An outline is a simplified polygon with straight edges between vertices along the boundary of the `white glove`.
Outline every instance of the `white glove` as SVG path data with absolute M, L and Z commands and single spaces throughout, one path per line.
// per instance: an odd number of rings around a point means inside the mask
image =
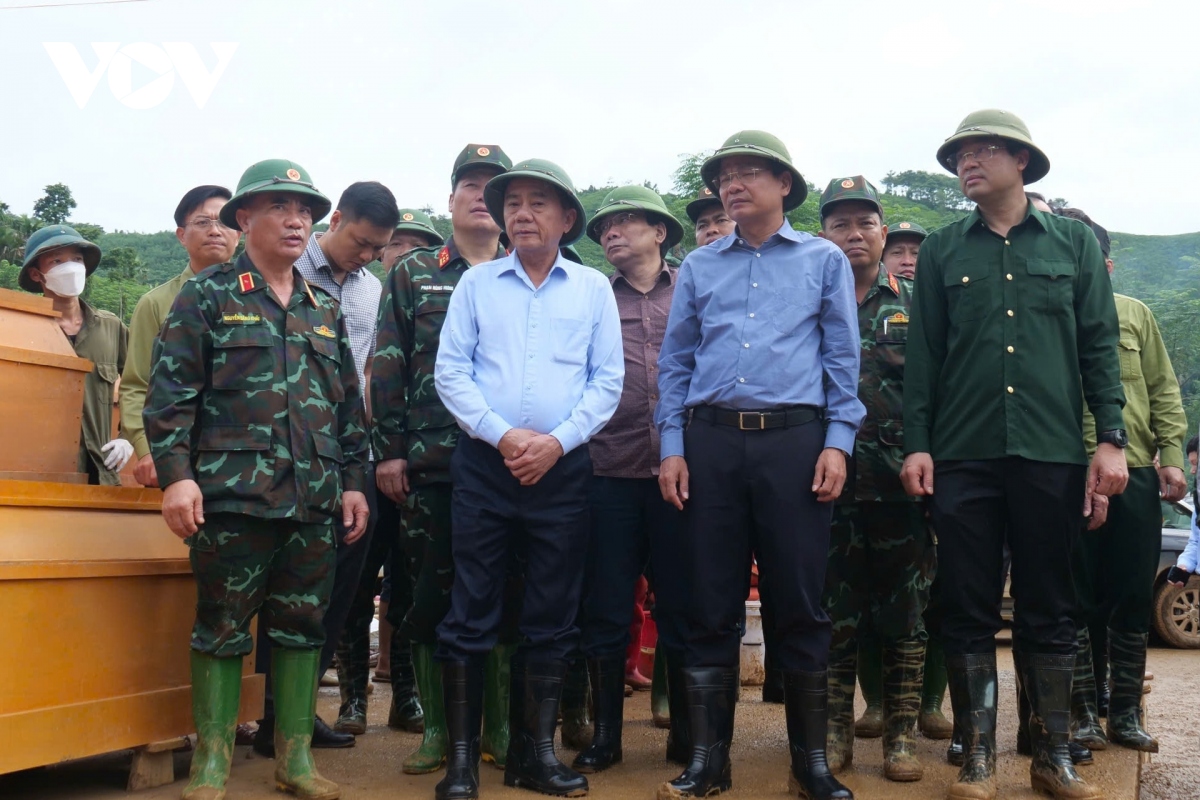
M 106 454 L 104 464 L 107 469 L 117 473 L 124 467 L 131 457 L 134 451 L 132 444 L 125 439 L 117 438 L 109 442 L 102 447 L 102 452 Z

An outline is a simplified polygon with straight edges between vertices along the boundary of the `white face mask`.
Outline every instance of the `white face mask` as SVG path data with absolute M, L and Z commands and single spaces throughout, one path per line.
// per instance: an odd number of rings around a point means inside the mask
M 60 296 L 69 297 L 78 297 L 85 288 L 86 274 L 85 264 L 78 262 L 65 262 L 52 268 L 44 275 L 46 288 Z

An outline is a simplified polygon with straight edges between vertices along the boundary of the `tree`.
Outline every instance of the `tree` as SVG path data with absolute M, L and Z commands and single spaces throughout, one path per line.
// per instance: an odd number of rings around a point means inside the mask
M 88 223 L 76 222 L 72 222 L 71 225 L 79 234 L 83 238 L 94 243 L 99 243 L 101 237 L 105 236 L 105 229 L 101 226 Z
M 696 196 L 704 186 L 701 171 L 703 164 L 714 151 L 702 151 L 697 153 L 679 155 L 681 163 L 672 176 L 674 181 L 674 193 L 684 197 L 691 198 Z
M 147 271 L 136 250 L 130 247 L 113 247 L 103 254 L 98 266 L 98 271 L 103 272 L 105 277 L 112 280 L 142 283 L 147 279 Z
M 888 172 L 882 182 L 888 194 L 896 194 L 935 209 L 958 210 L 965 210 L 970 208 L 972 204 L 961 192 L 957 179 L 950 176 L 916 170 L 908 170 L 900 172 Z
M 73 210 L 77 205 L 68 186 L 61 183 L 45 186 L 45 195 L 34 204 L 34 216 L 46 225 L 65 224 L 69 218 Z

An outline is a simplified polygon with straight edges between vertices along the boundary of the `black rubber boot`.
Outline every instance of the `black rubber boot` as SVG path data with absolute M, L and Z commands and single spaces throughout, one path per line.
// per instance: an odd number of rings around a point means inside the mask
M 789 773 L 789 791 L 809 800 L 852 800 L 853 793 L 838 781 L 829 770 L 826 759 L 828 677 L 826 672 L 789 672 L 784 673 L 785 701 L 785 712 L 791 756 L 791 767 Z M 914 723 L 916 707 L 914 703 L 913 713 Z
M 731 789 L 732 785 L 729 752 L 732 739 L 734 714 L 739 690 L 737 668 L 705 667 L 682 669 L 687 694 L 692 746 L 689 763 L 679 777 L 660 786 L 657 793 L 657 800 L 677 800 L 681 798 L 704 797 Z
M 483 672 L 483 659 L 473 659 L 467 662 L 447 662 L 442 665 L 443 704 L 446 716 L 447 744 L 446 776 L 436 785 L 435 794 L 437 800 L 475 800 L 479 795 L 480 736 L 482 716 Z
M 586 795 L 588 788 L 587 779 L 562 763 L 555 755 L 554 737 L 564 676 L 567 669 L 566 661 L 525 661 L 519 653 L 512 659 L 512 682 L 510 692 L 510 742 L 506 760 L 504 782 L 507 786 L 524 788 L 552 796 L 575 797 Z
M 1107 721 L 1107 735 L 1109 740 L 1121 746 L 1145 752 L 1155 753 L 1159 751 L 1159 745 L 1156 739 L 1144 730 L 1141 714 L 1148 634 L 1127 633 L 1109 629 L 1108 635 L 1111 670 L 1111 696 Z
M 1018 712 L 1018 721 L 1016 743 L 1016 751 L 1018 755 L 1031 756 L 1032 752 L 1029 729 L 1029 722 L 1031 711 L 1029 700 L 1024 684 L 1025 676 L 1024 660 L 1015 639 L 1012 648 L 1012 654 L 1014 669 L 1014 681 L 1016 689 Z
M 956 782 L 947 789 L 946 800 L 994 800 L 997 791 L 995 731 L 996 727 L 997 671 L 994 653 L 947 656 L 948 677 L 956 728 L 962 733 L 964 760 Z
M 367 690 L 369 678 L 369 629 L 359 624 L 360 620 L 348 621 L 337 649 L 337 670 L 341 703 L 338 717 L 333 728 L 336 732 L 363 735 L 366 730 L 367 706 Z
M 668 735 L 666 749 L 666 759 L 682 766 L 687 766 L 691 759 L 691 730 L 689 720 L 689 704 L 684 675 L 682 652 L 670 650 L 666 651 L 667 662 L 667 688 L 670 711 L 670 729 Z
M 946 758 L 948 764 L 955 766 L 962 767 L 965 762 L 965 756 L 962 733 L 955 725 L 952 732 L 951 742 L 947 749 Z
M 314 717 L 314 727 L 310 746 L 314 749 L 341 749 L 355 746 L 355 735 L 348 733 L 343 733 L 333 730 L 319 717 Z M 274 742 L 275 720 L 274 715 L 266 717 L 260 721 L 252 747 L 253 751 L 260 756 L 268 758 L 275 758 L 276 751 Z
M 406 642 L 393 642 L 400 645 L 390 647 L 392 697 L 387 724 L 389 728 L 415 733 L 424 733 L 424 712 L 418 697 L 412 654 L 411 644 Z
M 588 663 L 594 709 L 594 733 L 591 745 L 577 756 L 572 765 L 574 769 L 582 773 L 592 773 L 599 772 L 621 761 L 622 755 L 621 741 L 622 735 L 624 689 L 624 654 L 620 654 L 602 659 L 591 659 Z
M 1088 627 L 1081 627 L 1077 634 L 1077 652 L 1072 687 L 1071 720 L 1072 746 L 1077 744 L 1091 750 L 1102 750 L 1106 748 L 1107 739 L 1099 724 L 1096 677 L 1093 673 L 1093 659 L 1090 633 Z M 1079 763 L 1090 763 L 1091 755 L 1089 751 L 1087 762 L 1075 761 Z
M 1102 796 L 1099 789 L 1084 782 L 1075 770 L 1068 745 L 1072 678 L 1075 662 L 1074 656 L 1042 654 L 1029 654 L 1024 657 L 1023 677 L 1031 708 L 1029 731 L 1033 754 L 1030 770 L 1031 785 L 1034 790 L 1048 793 L 1058 800 L 1095 800 Z
M 594 729 L 590 714 L 590 688 L 587 661 L 581 657 L 569 661 L 562 690 L 560 704 L 560 714 L 562 722 L 561 735 L 562 745 L 566 748 L 582 751 L 590 746 L 594 733 Z

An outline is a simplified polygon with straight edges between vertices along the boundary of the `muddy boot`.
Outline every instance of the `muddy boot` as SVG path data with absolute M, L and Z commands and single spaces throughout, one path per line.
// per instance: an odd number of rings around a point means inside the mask
M 411 653 L 415 678 L 423 709 L 424 721 L 423 740 L 419 747 L 404 760 L 401 770 L 407 774 L 425 774 L 438 771 L 447 760 L 447 727 L 441 667 L 433 660 L 434 645 L 422 644 L 411 644 Z
M 1077 743 L 1091 750 L 1104 750 L 1108 741 L 1098 721 L 1096 681 L 1093 672 L 1093 658 L 1090 634 L 1086 626 L 1078 630 L 1078 644 L 1072 688 L 1071 717 L 1072 742 Z
M 1103 795 L 1099 789 L 1084 782 L 1075 770 L 1068 747 L 1071 685 L 1075 664 L 1074 656 L 1040 654 L 1026 654 L 1023 658 L 1023 680 L 1031 708 L 1028 724 L 1033 756 L 1030 768 L 1031 785 L 1034 790 L 1049 793 L 1057 800 L 1095 800 Z
M 666 748 L 666 760 L 686 767 L 691 762 L 691 727 L 689 721 L 689 701 L 685 682 L 682 652 L 663 649 L 666 662 L 668 703 L 670 707 L 670 725 Z
M 447 740 L 446 776 L 435 787 L 435 800 L 475 800 L 479 795 L 480 732 L 482 715 L 483 667 L 482 659 L 477 658 L 464 662 L 447 662 L 441 665 L 442 703 L 445 713 Z
M 1111 670 L 1111 696 L 1106 728 L 1108 739 L 1114 743 L 1130 749 L 1154 753 L 1159 751 L 1158 741 L 1145 731 L 1142 724 L 1141 709 L 1146 660 L 1148 634 L 1127 633 L 1110 629 L 1108 633 L 1109 655 Z
M 922 677 L 925 652 L 925 645 L 916 635 L 911 637 L 883 644 L 883 694 L 884 724 L 883 733 L 884 775 L 888 780 L 904 782 L 917 781 L 923 777 L 923 769 L 916 755 L 915 729 L 921 701 Z
M 580 751 L 590 746 L 593 736 L 593 727 L 589 710 L 589 695 L 590 691 L 586 660 L 579 658 L 570 662 L 564 681 L 561 704 L 562 729 L 561 734 L 563 747 Z
M 829 681 L 827 672 L 805 672 L 785 672 L 785 711 L 791 759 L 788 780 L 789 792 L 807 800 L 852 800 L 853 794 L 834 777 L 827 764 L 826 753 L 828 709 L 827 704 Z M 917 707 L 913 705 L 913 723 Z
M 664 647 L 660 644 L 656 646 L 652 679 L 651 696 L 652 724 L 657 728 L 670 729 L 670 707 L 667 686 L 667 659 Z
M 947 800 L 994 800 L 997 794 L 995 733 L 996 725 L 997 671 L 994 653 L 947 657 L 948 678 L 956 727 L 963 733 L 964 762 L 957 779 L 947 790 Z
M 692 746 L 688 765 L 680 776 L 658 788 L 656 800 L 678 800 L 682 798 L 702 798 L 731 789 L 732 785 L 729 752 L 732 739 L 734 714 L 739 690 L 737 668 L 682 668 L 684 685 L 686 689 Z
M 420 734 L 424 729 L 424 713 L 417 692 L 411 646 L 392 647 L 391 679 L 392 697 L 387 724 L 389 728 Z
M 275 697 L 275 780 L 278 789 L 292 794 L 303 800 L 338 800 L 341 791 L 336 784 L 320 776 L 313 761 L 311 750 L 311 742 L 314 730 L 318 661 L 321 653 L 317 650 L 297 650 L 278 648 L 272 652 L 272 680 Z
M 857 738 L 878 738 L 882 736 L 883 722 L 882 699 L 882 649 L 879 641 L 875 636 L 871 635 L 862 638 L 859 643 L 857 668 L 859 681 L 867 707 L 862 716 L 855 722 L 854 733 Z
M 947 687 L 947 680 L 944 653 L 939 635 L 930 637 L 926 645 L 922 692 L 921 709 L 918 721 L 919 730 L 926 738 L 938 740 L 950 739 L 953 732 L 953 723 L 945 717 L 942 709 Z
M 558 760 L 554 748 L 554 734 L 567 664 L 563 661 L 527 661 L 522 658 L 512 663 L 512 685 L 510 691 L 510 744 L 506 760 L 504 782 L 506 786 L 524 788 L 552 796 L 575 797 L 586 795 L 588 788 L 587 779 Z M 623 661 L 619 669 L 623 680 Z
M 192 757 L 189 782 L 182 793 L 183 800 L 223 800 L 232 760 L 240 694 L 242 657 L 218 658 L 192 650 L 190 654 L 192 689 L 192 710 L 197 732 L 197 745 Z
M 952 732 L 951 742 L 947 749 L 946 756 L 947 763 L 954 766 L 962 767 L 965 762 L 965 754 L 963 744 L 963 738 L 961 732 L 955 725 Z
M 621 747 L 624 693 L 623 665 L 619 655 L 611 658 L 589 660 L 589 671 L 594 708 L 594 733 L 592 744 L 578 755 L 571 766 L 581 773 L 597 773 L 623 760 Z
M 481 757 L 484 762 L 491 763 L 500 769 L 504 769 L 510 737 L 509 723 L 511 675 L 511 660 L 517 646 L 497 644 L 486 658 L 484 671 L 483 730 L 481 741 Z
M 855 664 L 857 660 L 856 649 L 851 649 L 849 655 L 830 660 L 827 673 L 828 677 L 827 699 L 828 715 L 826 742 L 827 765 L 832 774 L 839 774 L 853 763 L 854 727 Z
M 337 732 L 361 735 L 366 732 L 367 690 L 369 678 L 369 649 L 370 639 L 369 628 L 348 625 L 337 650 L 338 678 L 341 701 L 338 717 L 333 727 Z

